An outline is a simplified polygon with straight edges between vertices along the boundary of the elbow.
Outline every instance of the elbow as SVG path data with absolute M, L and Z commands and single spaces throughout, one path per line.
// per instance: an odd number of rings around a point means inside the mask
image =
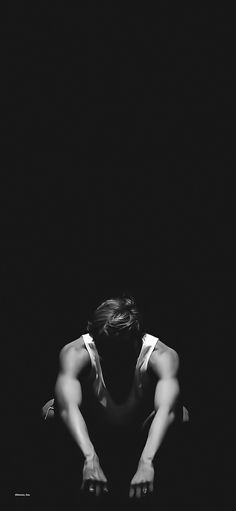
M 59 415 L 62 421 L 67 424 L 68 420 L 68 418 L 71 414 L 71 406 L 66 403 L 62 404 L 64 405 L 59 406 Z
M 59 410 L 59 414 L 61 419 L 62 419 L 63 422 L 66 422 L 68 418 L 68 409 L 67 411 L 66 407 L 61 407 Z
M 165 417 L 166 417 L 167 421 L 171 424 L 175 419 L 176 415 L 174 407 L 171 407 L 167 405 L 160 405 L 156 411 L 157 412 L 161 415 Z
M 172 409 L 170 409 L 168 413 L 168 416 L 169 424 L 171 424 L 175 421 L 176 415 L 174 410 Z
M 64 401 L 59 407 L 59 413 L 60 417 L 64 420 L 68 420 L 68 416 L 73 416 L 75 411 L 79 410 L 79 406 L 76 402 L 72 401 Z

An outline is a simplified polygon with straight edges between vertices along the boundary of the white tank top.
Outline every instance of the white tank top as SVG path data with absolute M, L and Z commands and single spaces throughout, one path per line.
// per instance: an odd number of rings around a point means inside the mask
M 95 394 L 97 395 L 99 402 L 105 406 L 106 400 L 106 386 L 104 382 L 103 376 L 98 353 L 97 349 L 92 337 L 88 333 L 82 335 L 86 348 L 90 356 L 91 361 L 92 369 L 95 375 L 94 388 Z M 142 340 L 142 346 L 137 360 L 135 372 L 138 390 L 141 395 L 142 392 L 142 387 L 143 377 L 147 370 L 149 360 L 152 353 L 159 339 L 149 334 L 145 334 Z
M 94 342 L 92 338 L 89 334 L 83 334 L 82 336 L 85 345 L 90 356 L 92 368 L 95 374 L 95 379 L 93 387 L 99 401 L 105 407 L 107 400 L 106 395 L 106 388 L 103 377 L 98 353 Z M 137 360 L 135 373 L 138 393 L 142 395 L 143 377 L 147 370 L 149 359 L 159 340 L 160 339 L 149 334 L 145 334 L 142 340 L 142 346 Z M 47 414 L 43 413 L 46 420 L 50 410 L 54 411 L 54 399 L 50 399 L 44 407 Z M 189 411 L 183 406 L 183 422 L 189 422 Z

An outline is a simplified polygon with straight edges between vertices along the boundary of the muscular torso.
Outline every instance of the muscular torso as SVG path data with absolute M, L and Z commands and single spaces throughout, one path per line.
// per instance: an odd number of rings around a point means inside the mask
M 103 363 L 102 358 L 100 361 L 105 387 L 103 390 L 103 398 L 100 403 L 94 390 L 95 376 L 91 366 L 91 360 L 82 337 L 64 346 L 63 351 L 65 352 L 72 348 L 84 355 L 84 369 L 78 377 L 82 387 L 82 393 L 83 397 L 81 410 L 83 414 L 90 417 L 92 423 L 96 420 L 96 425 L 103 424 L 110 424 L 122 426 L 142 423 L 153 410 L 154 404 L 154 394 L 157 382 L 157 377 L 152 370 L 152 364 L 157 352 L 160 354 L 167 350 L 172 350 L 158 339 L 155 351 L 151 355 L 149 360 L 147 369 L 142 380 L 142 388 L 139 393 L 137 387 L 136 360 L 131 367 L 131 371 L 127 372 L 125 369 L 125 353 L 123 361 L 121 357 L 119 365 L 115 364 Z

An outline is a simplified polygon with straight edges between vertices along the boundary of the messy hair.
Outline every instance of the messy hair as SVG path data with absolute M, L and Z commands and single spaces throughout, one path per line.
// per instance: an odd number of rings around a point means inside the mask
M 123 297 L 112 298 L 108 299 L 100 304 L 95 310 L 90 321 L 88 323 L 87 330 L 94 339 L 104 338 L 109 337 L 109 338 L 120 337 L 129 334 L 130 338 L 142 336 L 142 321 L 141 316 L 135 302 L 135 299 L 131 296 L 121 296 Z

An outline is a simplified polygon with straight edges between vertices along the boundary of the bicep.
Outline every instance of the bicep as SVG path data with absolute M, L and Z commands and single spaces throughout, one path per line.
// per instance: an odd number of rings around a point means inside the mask
M 161 406 L 173 410 L 178 398 L 180 391 L 179 383 L 177 377 L 179 366 L 179 358 L 177 353 L 173 350 L 166 352 L 161 355 L 156 357 L 155 371 L 158 381 L 156 386 L 154 404 L 156 410 Z
M 64 373 L 59 373 L 56 383 L 55 388 L 55 393 L 59 407 L 63 409 L 67 407 L 71 404 L 76 404 L 74 405 L 80 406 L 82 401 L 82 391 L 80 382 L 76 378 Z
M 171 377 L 172 378 L 160 379 L 156 386 L 154 400 L 154 405 L 156 411 L 161 407 L 169 408 L 167 409 L 173 410 L 179 396 L 180 391 L 179 384 L 177 378 Z
M 83 354 L 79 353 L 76 350 L 72 349 L 65 352 L 62 351 L 60 355 L 60 370 L 56 382 L 55 389 L 55 393 L 59 406 L 63 408 L 71 404 L 75 404 L 80 406 L 82 399 L 82 392 L 81 385 L 78 378 L 84 366 L 84 361 Z

